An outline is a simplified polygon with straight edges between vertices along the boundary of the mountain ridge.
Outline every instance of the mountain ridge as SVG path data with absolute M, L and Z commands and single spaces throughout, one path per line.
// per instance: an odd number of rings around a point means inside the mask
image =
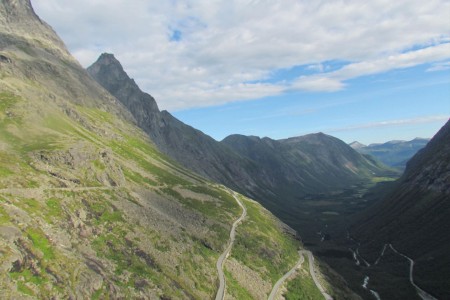
M 166 111 L 160 112 L 153 97 L 141 91 L 129 77 L 117 60 L 112 58 L 111 54 L 102 54 L 96 62 L 87 68 L 90 75 L 115 96 L 129 109 L 137 120 L 140 127 L 144 129 L 159 148 L 162 151 L 186 167 L 202 175 L 245 193 L 248 196 L 259 198 L 274 194 L 274 182 L 278 180 L 271 174 L 269 169 L 263 168 L 249 155 L 244 155 L 232 147 L 236 144 L 229 143 L 233 136 L 228 137 L 219 142 L 205 134 L 178 120 Z M 281 143 L 292 144 L 296 141 L 317 140 L 316 144 L 332 138 L 321 133 L 288 139 L 284 142 L 273 140 L 269 138 L 250 137 L 247 139 L 265 141 L 265 144 L 280 145 Z M 354 152 L 353 157 L 359 159 L 360 164 L 363 160 L 367 166 L 372 165 L 374 170 L 382 166 L 373 166 L 373 163 Z M 371 175 L 367 171 L 364 175 L 360 172 L 361 177 L 367 177 Z M 303 180 L 298 186 L 308 185 L 307 181 Z M 121 76 L 113 74 L 120 69 Z M 357 174 L 357 168 L 350 174 Z M 343 143 L 339 149 L 347 147 Z M 353 151 L 349 146 L 345 151 Z M 121 91 L 117 91 L 117 87 L 122 87 Z M 306 159 L 308 155 L 303 155 L 302 159 Z M 123 88 L 131 85 L 133 88 Z M 281 165 L 287 165 L 286 161 Z M 284 182 L 278 184 L 283 186 Z M 147 102 L 143 100 L 149 98 Z M 319 179 L 314 180 L 319 183 Z
M 178 120 L 166 111 L 159 111 L 154 98 L 140 89 L 123 69 L 120 63 L 110 54 L 102 54 L 94 64 L 87 68 L 88 73 L 122 103 L 135 117 L 139 126 L 147 133 L 160 150 L 186 167 L 201 175 L 225 184 L 235 189 L 239 186 L 233 183 L 237 180 L 248 186 L 254 185 L 251 178 L 243 168 L 243 165 L 248 170 L 252 170 L 251 162 L 245 160 L 200 131 Z M 230 179 L 228 175 L 231 169 L 237 179 Z

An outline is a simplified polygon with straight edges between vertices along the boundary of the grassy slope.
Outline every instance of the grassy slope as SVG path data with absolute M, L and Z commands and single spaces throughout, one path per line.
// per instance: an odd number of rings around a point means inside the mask
M 238 268 L 228 261 L 227 265 L 227 281 L 234 287 L 227 289 L 227 293 L 236 299 L 260 299 L 268 296 L 275 282 L 295 264 L 298 259 L 298 248 L 301 246 L 299 242 L 293 238 L 292 233 L 286 226 L 284 226 L 266 210 L 261 208 L 259 204 L 245 197 L 241 196 L 241 200 L 247 209 L 247 216 L 242 223 L 238 226 L 236 240 L 229 259 L 230 260 L 239 262 L 243 267 L 243 269 Z M 255 282 L 265 283 L 260 287 L 255 289 Z M 252 280 L 248 279 L 252 276 Z
M 302 268 L 297 272 L 297 276 L 288 282 L 287 287 L 286 285 L 287 291 L 283 295 L 286 300 L 307 299 L 323 299 L 322 295 L 315 285 L 315 284 L 309 273 L 309 260 L 306 259 L 302 265 Z
M 7 299 L 28 296 L 47 299 L 50 295 L 63 297 L 74 296 L 82 298 L 135 297 L 158 297 L 206 299 L 214 295 L 217 283 L 215 262 L 227 242 L 230 226 L 241 210 L 230 194 L 180 167 L 158 152 L 142 132 L 115 113 L 114 103 L 102 103 L 103 99 L 94 98 L 96 105 L 81 105 L 102 92 L 93 93 L 84 89 L 82 81 L 71 80 L 84 74 L 66 67 L 56 60 L 42 62 L 16 50 L 5 54 L 14 59 L 15 65 L 1 69 L 0 80 L 0 218 L 1 271 L 0 288 Z M 245 201 L 249 208 L 250 221 L 241 228 L 246 240 L 238 239 L 235 252 L 238 263 L 254 266 L 257 275 L 272 282 L 294 262 L 296 245 L 292 238 L 282 234 L 278 222 L 255 202 Z M 248 244 L 248 240 L 272 241 Z M 76 94 L 80 99 L 72 101 L 71 94 Z M 75 91 L 67 92 L 65 86 L 71 86 Z M 280 264 L 270 264 L 273 259 Z M 42 65 L 48 66 L 50 74 Z M 26 64 L 31 75 L 26 73 Z

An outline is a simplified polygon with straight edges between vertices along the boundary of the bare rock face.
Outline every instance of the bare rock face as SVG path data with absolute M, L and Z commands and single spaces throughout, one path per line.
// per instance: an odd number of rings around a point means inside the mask
M 0 4 L 0 34 L 13 34 L 16 38 L 19 36 L 33 43 L 39 43 L 39 46 L 46 49 L 59 56 L 76 64 L 76 60 L 72 58 L 63 42 L 56 34 L 51 27 L 39 18 L 35 13 L 30 0 L 3 0 Z M 2 43 L 0 39 L 0 47 Z
M 102 86 L 115 97 L 131 112 L 141 128 L 151 135 L 156 144 L 160 143 L 161 137 L 157 129 L 161 123 L 161 115 L 155 100 L 152 96 L 141 91 L 133 79 L 129 78 L 119 62 L 113 54 L 103 53 L 95 63 L 87 69 L 88 73 Z

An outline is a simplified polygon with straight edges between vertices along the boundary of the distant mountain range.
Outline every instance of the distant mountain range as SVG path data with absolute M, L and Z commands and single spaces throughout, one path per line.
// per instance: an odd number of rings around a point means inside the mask
M 416 138 L 410 141 L 403 141 L 395 140 L 384 143 L 371 144 L 367 146 L 360 143 L 356 141 L 349 144 L 352 148 L 363 154 L 368 154 L 374 157 L 381 162 L 386 165 L 400 169 L 404 169 L 408 160 L 421 149 L 426 146 L 430 139 Z
M 425 148 L 419 151 L 407 164 L 403 175 L 387 195 L 373 207 L 366 211 L 353 226 L 351 232 L 361 244 L 360 251 L 365 257 L 375 260 L 384 244 L 391 243 L 400 251 L 415 260 L 414 273 L 414 282 L 427 291 L 431 292 L 439 299 L 448 299 L 450 292 L 450 196 L 450 120 L 428 143 Z

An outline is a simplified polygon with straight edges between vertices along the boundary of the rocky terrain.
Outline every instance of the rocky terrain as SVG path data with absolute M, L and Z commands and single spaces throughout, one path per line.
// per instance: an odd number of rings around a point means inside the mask
M 94 81 L 69 54 L 64 45 L 51 28 L 36 16 L 29 0 L 5 0 L 0 3 L 0 280 L 1 299 L 208 299 L 214 297 L 218 284 L 216 261 L 226 246 L 231 226 L 240 214 L 240 207 L 228 190 L 187 170 L 160 152 L 144 132 L 136 126 L 138 120 L 115 98 Z M 300 245 L 289 228 L 254 201 L 241 197 L 249 212 L 236 233 L 236 242 L 232 250 L 232 266 L 226 266 L 227 292 L 238 300 L 242 293 L 256 299 L 270 292 L 270 286 L 297 262 Z M 253 280 L 247 282 L 245 274 L 251 274 Z

